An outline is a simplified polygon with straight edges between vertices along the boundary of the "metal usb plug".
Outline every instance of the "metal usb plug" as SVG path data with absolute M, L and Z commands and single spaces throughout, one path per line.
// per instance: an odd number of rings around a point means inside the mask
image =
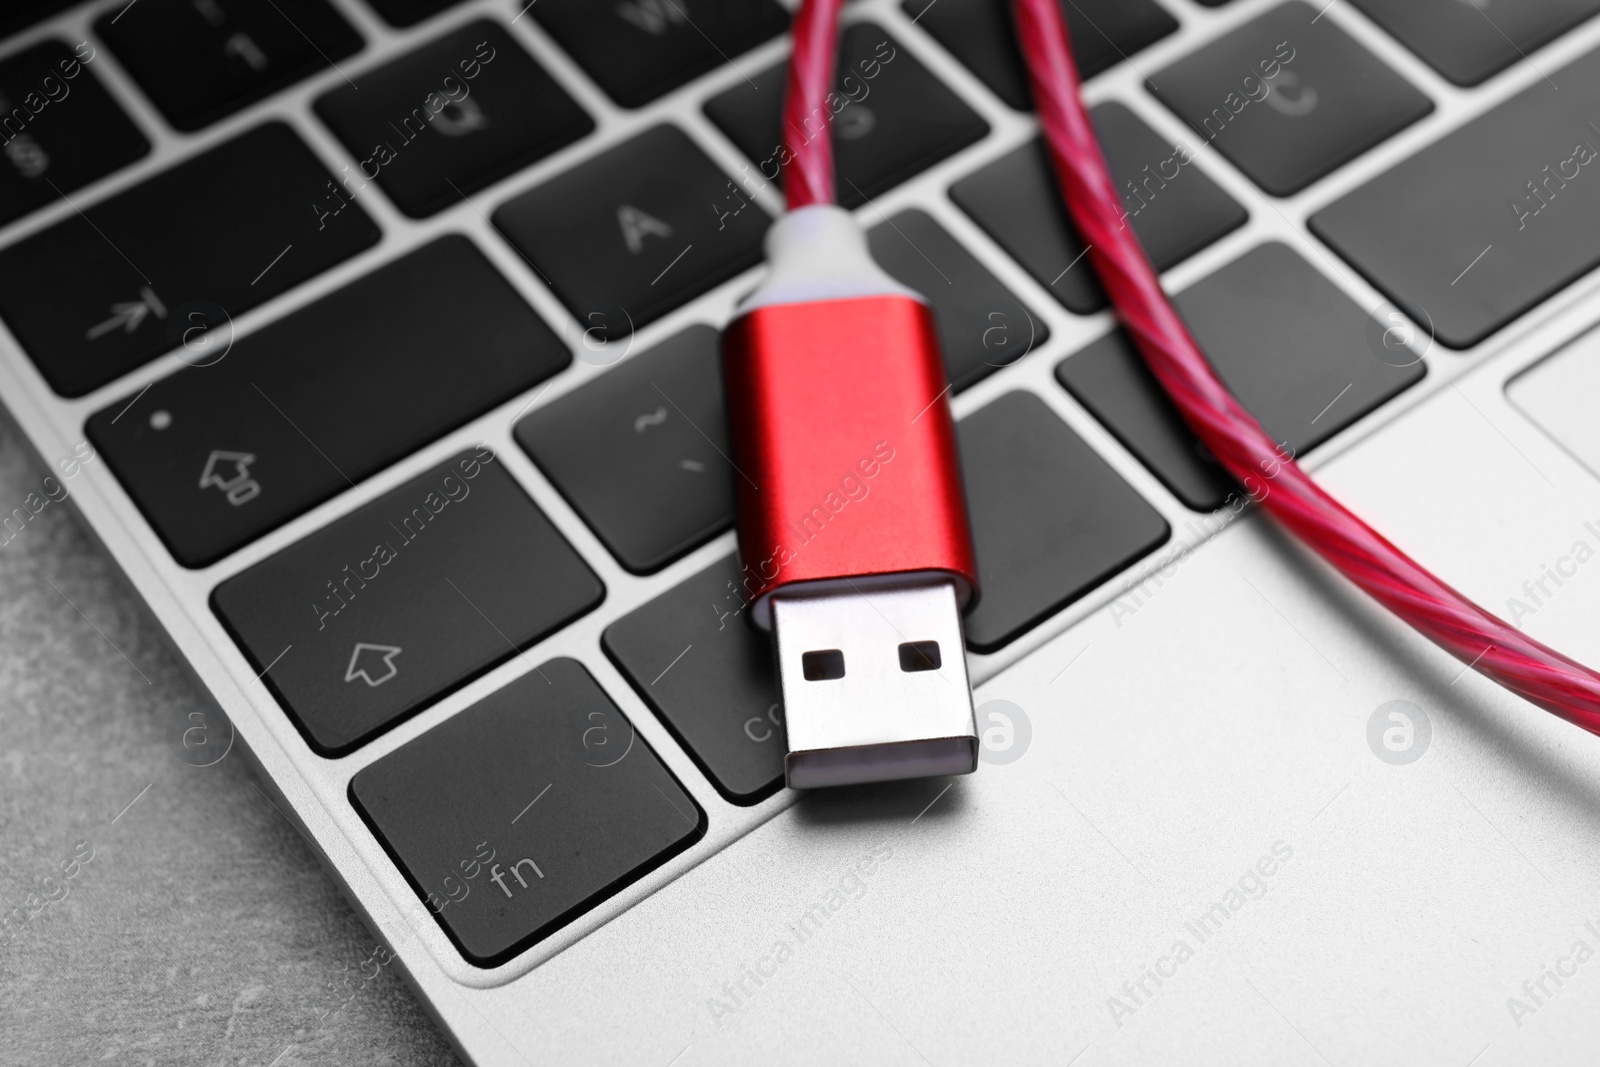
M 772 611 L 789 749 L 786 761 L 788 783 L 797 789 L 909 778 L 972 773 L 976 766 L 977 740 L 956 592 L 951 581 L 923 585 L 896 585 L 811 596 L 773 596 Z

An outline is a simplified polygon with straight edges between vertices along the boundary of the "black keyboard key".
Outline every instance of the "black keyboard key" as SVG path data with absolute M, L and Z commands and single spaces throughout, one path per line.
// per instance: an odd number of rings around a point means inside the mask
M 1127 218 L 1157 270 L 1167 270 L 1243 224 L 1248 213 L 1195 166 L 1190 148 L 1167 143 L 1122 104 L 1108 103 L 1092 109 L 1091 118 L 1113 174 L 1120 186 Z M 1068 309 L 1086 315 L 1106 307 L 1106 298 L 1084 256 L 1084 247 L 1068 218 L 1043 145 L 1036 141 L 1010 153 L 952 187 L 949 195 Z
M 182 131 L 195 131 L 347 57 L 362 48 L 362 39 L 325 0 L 140 0 L 136 3 L 110 8 L 95 24 L 96 33 L 109 44 L 120 61 L 173 126 Z
M 961 420 L 957 429 L 969 510 L 977 555 L 981 597 L 964 622 L 968 645 L 977 652 L 994 652 L 1098 584 L 1167 541 L 1170 530 L 1164 519 L 1036 396 L 1014 391 Z
M 1178 295 L 1174 303 L 1223 379 L 1266 430 L 1300 456 L 1425 377 L 1424 365 L 1383 349 L 1384 329 L 1291 248 L 1276 242 L 1259 246 Z M 1119 330 L 1064 361 L 1057 369 L 1058 380 L 1190 507 L 1206 511 L 1220 506 L 1235 486 L 1187 429 L 1123 333 Z
M 624 566 L 637 575 L 653 572 L 731 525 L 734 506 L 719 359 L 719 332 L 708 326 L 693 326 L 523 419 L 516 427 L 516 439 Z
M 1431 112 L 1432 102 L 1313 7 L 1297 0 L 1272 10 L 1154 75 L 1149 86 L 1156 96 L 1263 189 L 1276 196 L 1291 195 Z
M 500 964 L 697 842 L 704 835 L 705 815 L 642 740 L 632 737 L 630 724 L 577 660 L 554 659 L 354 775 L 349 789 L 353 803 L 455 945 L 473 963 L 486 967 Z
M 1189 288 L 1177 298 L 1178 309 L 1228 386 L 1270 434 L 1298 454 L 1305 453 L 1424 378 L 1427 368 L 1411 351 L 1394 352 L 1385 346 L 1385 323 L 1378 323 L 1295 251 L 1283 243 L 1271 242 L 1258 246 Z
M 567 349 L 465 237 L 446 236 L 243 339 L 219 363 L 189 368 L 154 383 L 140 396 L 122 398 L 88 419 L 89 436 L 180 564 L 193 567 L 208 564 L 472 418 L 556 373 L 571 362 Z
M 1008 3 L 991 0 L 903 0 L 902 9 L 950 51 L 1008 105 L 1020 111 L 1033 109 L 1024 62 L 1018 49 Z M 1060 5 L 1068 27 L 1074 58 L 1084 79 L 1093 77 L 1178 29 L 1178 23 L 1153 0 L 1061 0 Z
M 836 100 L 843 101 L 832 119 L 837 201 L 845 208 L 855 208 L 987 135 L 988 124 L 877 24 L 857 22 L 842 32 L 835 79 Z M 705 113 L 757 166 L 765 180 L 779 180 L 782 154 L 781 104 L 785 91 L 788 64 L 779 64 L 709 100 Z
M 666 724 L 723 796 L 735 804 L 754 804 L 782 786 L 786 743 L 770 636 L 750 624 L 737 556 L 729 556 L 612 624 L 603 634 L 603 647 L 644 700 Z
M 1056 369 L 1057 380 L 1165 484 L 1183 503 L 1194 510 L 1211 511 L 1221 506 L 1238 487 L 1205 448 L 1189 431 L 1124 332 L 1120 328 L 1065 360 Z M 1303 339 L 1298 329 L 1291 337 Z
M 380 231 L 360 207 L 348 201 L 317 158 L 286 125 L 269 122 L 0 252 L 0 313 L 56 392 L 79 397 L 195 337 L 193 329 L 224 328 L 227 321 L 377 243 Z
M 1013 296 L 986 268 L 926 213 L 911 208 L 875 226 L 868 234 L 869 247 L 876 261 L 895 278 L 924 296 L 933 307 L 948 378 L 957 393 L 998 369 L 1015 362 L 1048 339 L 1048 327 Z
M 454 6 L 463 0 L 367 0 L 391 26 L 407 27 L 415 24 L 439 12 Z
M 97 55 L 87 42 L 74 49 L 52 39 L 0 62 L 0 135 L 3 139 L 5 162 L 0 164 L 0 226 L 145 156 L 150 145 L 87 68 Z
M 599 603 L 605 591 L 599 581 L 484 445 L 454 458 L 217 586 L 213 607 L 313 747 L 323 755 L 341 755 L 553 632 Z
M 74 4 L 77 0 L 9 0 L 0 11 L 0 36 L 9 35 L 31 24 Z
M 613 3 L 598 3 L 593 0 L 539 0 L 529 12 L 620 106 L 637 108 L 719 66 L 736 63 L 740 54 L 783 33 L 788 28 L 789 14 L 773 0 L 619 0 Z
M 1600 115 L 1600 51 L 1592 51 L 1440 140 L 1311 217 L 1310 227 L 1425 328 L 1430 322 L 1438 340 L 1454 348 L 1471 347 L 1600 263 L 1600 167 L 1593 171 L 1600 139 L 1592 122 Z
M 1354 5 L 1395 36 L 1450 81 L 1461 86 L 1473 86 L 1494 75 L 1600 11 L 1600 0 L 1523 0 L 1497 4 L 1476 0 L 1351 0 Z
M 423 218 L 579 139 L 595 127 L 591 118 L 497 23 L 481 19 L 395 61 L 337 86 L 316 100 L 316 111 L 358 160 L 362 175 L 373 176 L 406 215 Z
M 549 282 L 586 331 L 608 338 L 621 337 L 761 261 L 763 238 L 771 217 L 741 195 L 735 183 L 678 128 L 661 124 L 506 203 L 493 214 L 494 224 Z

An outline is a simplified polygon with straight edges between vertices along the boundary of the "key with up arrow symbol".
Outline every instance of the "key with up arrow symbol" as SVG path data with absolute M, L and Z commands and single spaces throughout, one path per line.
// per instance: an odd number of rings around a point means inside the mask
M 599 580 L 506 470 L 506 464 L 486 448 L 456 456 L 224 581 L 212 597 L 216 611 L 261 672 L 290 644 L 295 650 L 263 673 L 263 680 L 318 753 L 337 757 L 538 642 L 599 602 L 605 593 Z M 431 513 L 423 502 L 445 500 L 441 512 Z
M 401 647 L 363 642 L 358 642 L 354 647 L 344 677 L 344 682 L 351 682 L 359 678 L 370 687 L 376 687 L 390 680 L 398 674 L 398 668 L 394 662 L 396 656 L 402 652 Z

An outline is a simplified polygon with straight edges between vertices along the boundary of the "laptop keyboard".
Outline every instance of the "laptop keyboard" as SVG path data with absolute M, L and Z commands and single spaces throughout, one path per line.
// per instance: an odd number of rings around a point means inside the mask
M 464 236 L 450 236 L 425 246 L 242 340 L 212 365 L 195 366 L 153 383 L 142 397 L 123 397 L 89 418 L 89 436 L 177 560 L 192 568 L 208 564 L 422 446 L 432 439 L 560 371 L 571 362 L 567 349 Z
M 1004 102 L 1016 110 L 1032 110 L 1023 59 L 1016 45 L 1005 4 L 989 0 L 903 0 L 902 9 L 975 74 Z M 1179 29 L 1177 21 L 1154 0 L 1074 0 L 1062 5 L 1080 75 L 1087 80 Z
M 876 261 L 894 278 L 927 298 L 934 310 L 947 376 L 957 394 L 1004 366 L 1010 365 L 1049 340 L 1049 327 L 1010 292 L 979 261 L 929 215 L 913 208 L 884 219 L 868 231 L 869 248 Z
M 92 54 L 88 49 L 75 50 L 58 41 L 47 41 L 0 62 L 0 116 L 11 116 L 5 131 L 8 166 L 0 166 L 0 225 L 4 225 L 148 154 L 150 144 L 120 109 L 92 71 L 86 69 L 79 57 Z M 13 109 L 20 105 L 38 110 L 25 112 L 20 124 Z M 55 92 L 40 92 L 49 77 Z M 62 105 L 74 100 L 68 112 Z
M 196 131 L 361 50 L 363 39 L 325 0 L 141 0 L 137 11 L 112 8 L 95 23 L 95 30 L 173 127 L 181 131 Z
M 719 331 L 697 324 L 523 419 L 515 428 L 516 439 L 629 572 L 651 574 L 730 526 L 734 517 L 734 497 L 719 360 Z
M 988 134 L 988 124 L 886 31 L 874 23 L 858 23 L 842 30 L 834 89 L 842 103 L 834 117 L 836 197 L 842 207 L 855 208 Z M 788 65 L 778 63 L 710 100 L 704 112 L 755 165 L 764 179 L 780 178 L 781 106 Z
M 508 202 L 493 214 L 493 223 L 552 287 L 584 329 L 597 338 L 618 339 L 761 261 L 761 243 L 771 219 L 762 209 L 744 198 L 735 184 L 679 127 L 661 124 Z
M 594 122 L 497 22 L 481 19 L 376 70 L 358 75 L 361 84 L 341 84 L 315 101 L 316 112 L 358 161 L 361 175 L 373 179 L 406 215 L 424 218 L 583 137 L 594 129 Z
M 1471 347 L 1600 263 L 1600 181 L 1595 180 L 1594 165 L 1599 155 L 1600 51 L 1592 51 L 1438 141 L 1311 217 L 1311 229 L 1403 307 L 1410 307 L 1429 322 L 1438 340 L 1454 348 Z
M 743 614 L 740 567 L 736 556 L 728 556 L 612 624 L 604 633 L 603 646 L 647 704 L 658 714 L 722 795 L 735 804 L 753 804 L 779 790 L 785 754 L 781 707 L 769 636 L 750 626 Z
M 1405 349 L 1386 360 L 1374 355 L 1385 351 L 1380 326 L 1290 247 L 1276 242 L 1261 245 L 1173 298 L 1196 340 L 1228 385 L 1263 426 L 1292 456 L 1304 454 L 1424 377 L 1426 368 Z M 1236 487 L 1183 424 L 1124 334 L 1118 330 L 1058 365 L 1056 378 L 1190 507 L 1203 511 L 1216 510 Z
M 386 22 L 395 27 L 409 27 L 431 16 L 456 5 L 463 0 L 369 0 L 370 4 Z
M 1110 103 L 1092 109 L 1091 118 L 1115 179 L 1124 187 L 1129 222 L 1158 271 L 1170 268 L 1244 224 L 1248 213 L 1193 164 L 1192 149 L 1165 142 L 1123 105 Z M 1034 140 L 951 186 L 950 197 L 1065 307 L 1078 314 L 1090 314 L 1107 307 L 1107 299 L 1084 256 L 1084 249 L 1063 208 L 1042 142 Z
M 215 609 L 261 672 L 292 644 L 302 647 L 263 676 L 317 752 L 339 756 L 597 605 L 605 593 L 598 579 L 523 492 L 487 446 L 458 455 L 218 586 L 213 598 Z
M 616 3 L 597 3 L 592 0 L 541 0 L 526 7 L 530 14 L 621 107 L 637 108 L 787 30 L 788 14 L 773 0 L 622 0 Z
M 228 332 L 231 319 L 377 243 L 380 231 L 359 204 L 344 198 L 332 175 L 287 125 L 269 122 L 0 251 L 0 315 L 57 393 L 80 396 L 177 347 L 192 352 L 210 331 Z
M 352 801 L 463 954 L 482 967 L 501 962 L 602 898 L 693 844 L 704 832 L 705 814 L 633 731 L 626 718 L 576 659 L 554 659 L 354 776 L 349 790 Z
M 1430 100 L 1371 54 L 1332 21 L 1318 19 L 1318 9 L 1296 0 L 1270 11 L 1199 52 L 1153 74 L 1149 88 L 1193 130 L 1265 190 L 1276 196 L 1289 196 L 1432 111 Z
M 1447 79 L 1459 86 L 1476 86 L 1600 11 L 1600 0 L 1520 0 L 1512 4 L 1495 4 L 1446 0 L 1350 0 L 1359 8 Z
M 88 436 L 178 566 L 211 569 L 210 607 L 313 754 L 352 768 L 348 800 L 468 962 L 501 964 L 702 839 L 710 817 L 614 703 L 630 686 L 723 800 L 748 807 L 781 789 L 783 734 L 767 639 L 744 620 L 737 558 L 671 571 L 733 525 L 733 481 L 711 311 L 630 352 L 631 336 L 756 267 L 777 190 L 783 67 L 773 47 L 789 17 L 774 0 L 549 0 L 463 15 L 447 0 L 142 0 L 98 10 L 92 27 L 122 73 L 94 66 L 95 45 L 48 39 L 0 59 L 0 91 L 11 107 L 0 185 L 0 226 L 82 189 L 84 198 L 0 249 L 0 317 L 56 395 L 84 400 Z M 984 597 L 966 621 L 973 653 L 997 654 L 1169 542 L 1170 522 L 1140 487 L 1160 483 L 1199 519 L 1237 490 L 1181 425 L 1120 332 L 1094 334 L 1058 363 L 1051 401 L 1003 376 L 1075 319 L 1106 307 L 1036 142 L 1012 135 L 1018 116 L 970 101 L 940 72 L 964 68 L 1013 111 L 1030 107 L 1003 5 L 985 0 L 911 0 L 851 25 L 841 39 L 836 163 L 841 200 L 863 206 L 872 255 L 933 305 L 954 392 L 1003 377 L 957 425 Z M 1138 237 L 1162 270 L 1192 259 L 1236 231 L 1431 114 L 1431 96 L 1357 39 L 1378 25 L 1458 86 L 1481 83 L 1600 9 L 1600 0 L 1530 0 L 1512 12 L 1450 0 L 1353 0 L 1334 15 L 1296 0 L 1266 9 L 1148 67 L 1139 56 L 1226 0 L 1077 0 L 1064 6 L 1085 75 L 1138 65 L 1135 97 L 1099 102 L 1092 115 Z M 1600 263 L 1600 210 L 1585 174 L 1600 145 L 1600 51 L 1549 74 L 1311 214 L 1314 235 L 1451 347 L 1472 346 Z M 1426 367 L 1328 277 L 1343 269 L 1270 240 L 1209 265 L 1176 296 L 1180 311 L 1227 381 L 1285 447 L 1302 455 L 1422 380 Z M 240 550 L 497 407 L 523 399 L 512 457 L 469 447 L 239 566 Z M 372 741 L 555 634 L 595 632 L 603 671 L 535 653 L 510 684 L 367 761 Z M 232 320 L 406 230 L 429 219 L 428 238 L 234 341 Z M 145 123 L 191 134 L 314 76 L 290 120 L 240 118 L 223 140 L 149 136 Z M 1080 406 L 1155 477 L 1126 478 L 1054 408 Z M 877 198 L 937 166 L 943 205 L 876 207 Z M 93 184 L 148 155 L 152 142 L 179 160 L 107 195 Z M 451 230 L 447 208 L 476 193 L 493 225 L 472 238 Z M 145 383 L 113 384 L 168 351 L 187 363 Z M 19 103 L 47 77 L 65 79 L 75 103 Z M 1008 148 L 963 161 L 1000 127 Z M 634 113 L 689 85 L 679 109 Z M 575 388 L 563 385 L 574 354 L 592 366 Z M 129 79 L 154 109 L 123 109 Z
M 0 14 L 0 34 L 12 34 L 30 25 L 71 5 L 74 0 L 11 0 Z
M 964 621 L 968 646 L 979 652 L 993 652 L 1166 541 L 1170 530 L 1161 515 L 1035 395 L 1013 391 L 960 421 L 957 428 L 982 595 Z

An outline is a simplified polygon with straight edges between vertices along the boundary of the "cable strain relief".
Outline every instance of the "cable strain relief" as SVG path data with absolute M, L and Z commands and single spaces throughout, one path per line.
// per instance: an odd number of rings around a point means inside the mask
M 760 307 L 831 300 L 900 295 L 925 303 L 924 297 L 890 277 L 871 256 L 865 234 L 850 212 L 836 206 L 819 204 L 793 209 L 775 221 L 764 238 L 769 271 L 761 284 L 738 304 L 735 313 L 740 315 Z

